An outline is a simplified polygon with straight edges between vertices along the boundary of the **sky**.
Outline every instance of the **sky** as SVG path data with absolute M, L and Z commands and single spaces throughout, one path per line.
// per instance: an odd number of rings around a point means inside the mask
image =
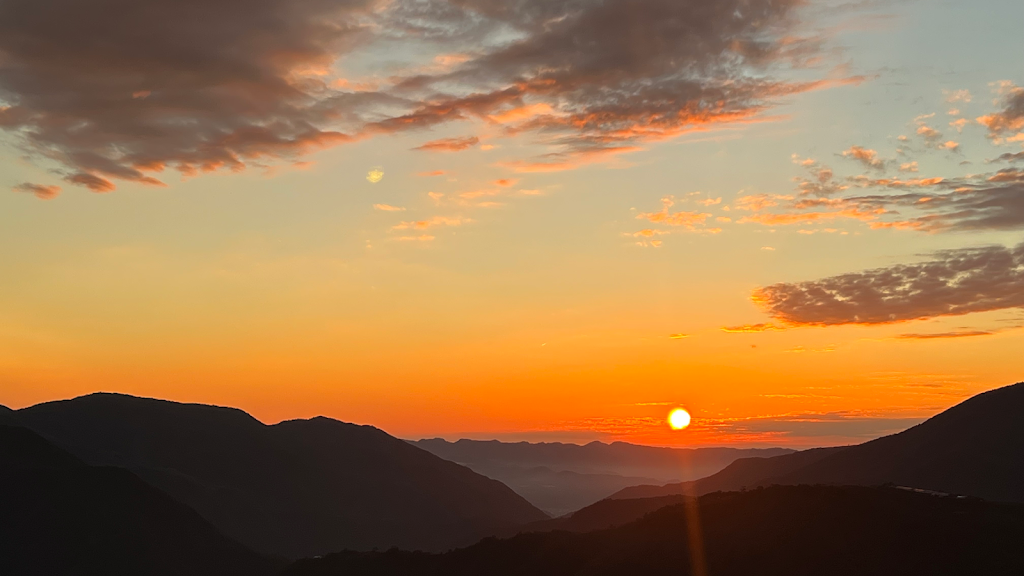
M 100 391 L 241 407 L 266 423 L 321 415 L 377 426 L 396 436 L 580 442 L 617 440 L 660 445 L 822 446 L 858 442 L 902 430 L 979 392 L 1024 380 L 1024 34 L 1024 5 L 1016 0 L 945 1 L 739 0 L 108 0 L 12 0 L 0 6 L 0 403 L 13 408 Z M 672 432 L 665 417 L 677 405 L 694 415 L 690 428 Z

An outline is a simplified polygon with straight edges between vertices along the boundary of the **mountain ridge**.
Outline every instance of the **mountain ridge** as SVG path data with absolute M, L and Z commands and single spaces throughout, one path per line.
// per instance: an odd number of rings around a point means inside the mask
M 122 466 L 192 507 L 221 531 L 259 552 L 294 558 L 323 554 L 347 548 L 360 549 L 399 547 L 437 551 L 471 543 L 485 536 L 513 533 L 519 526 L 548 517 L 504 485 L 401 441 L 374 427 L 347 423 L 324 417 L 265 425 L 240 409 L 141 398 L 120 394 L 99 393 L 19 409 L 14 416 L 22 423 L 90 464 Z

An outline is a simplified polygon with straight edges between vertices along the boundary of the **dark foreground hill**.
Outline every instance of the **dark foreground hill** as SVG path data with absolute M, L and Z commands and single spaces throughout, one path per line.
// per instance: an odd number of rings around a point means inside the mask
M 835 576 L 978 575 L 1016 575 L 1024 572 L 1024 507 L 969 499 L 930 496 L 892 488 L 779 486 L 745 492 L 711 494 L 700 498 L 697 514 L 688 513 L 687 505 L 666 506 L 636 522 L 612 529 L 580 534 L 565 532 L 526 533 L 507 540 L 487 539 L 471 547 L 438 555 L 394 551 L 373 553 L 348 552 L 296 562 L 284 572 L 290 576 L 572 576 L 695 575 L 693 546 L 697 542 L 707 568 L 700 573 L 718 576 Z
M 0 425 L 0 574 L 15 576 L 43 575 L 162 576 L 257 576 L 271 574 L 281 565 L 260 556 L 222 535 L 196 512 L 149 485 L 127 470 L 109 467 L 91 467 L 27 429 Z
M 587 532 L 615 527 L 635 521 L 650 513 L 667 506 L 683 503 L 687 497 L 680 495 L 670 495 L 658 497 L 633 499 L 604 499 L 565 516 L 532 523 L 523 527 L 522 532 L 535 532 L 559 530 L 573 532 Z
M 462 440 L 451 442 L 439 438 L 415 441 L 415 445 L 445 459 L 465 465 L 481 474 L 501 481 L 540 508 L 555 516 L 562 515 L 604 498 L 624 488 L 641 484 L 663 484 L 667 482 L 692 480 L 715 473 L 739 458 L 768 457 L 790 453 L 790 449 L 682 448 L 652 447 L 619 442 L 609 444 L 595 441 L 584 445 L 560 443 L 541 443 Z
M 813 450 L 765 459 L 739 460 L 715 475 L 693 482 L 657 487 L 649 486 L 629 488 L 615 494 L 612 498 L 633 498 L 685 493 L 703 494 L 720 490 L 733 490 L 778 484 L 882 485 L 887 483 L 956 494 L 963 494 L 996 501 L 1024 502 L 1024 404 L 1024 382 L 979 394 L 905 431 L 855 446 Z
M 488 535 L 510 534 L 523 525 L 547 517 L 503 484 L 433 455 L 370 426 L 359 426 L 324 418 L 288 421 L 268 427 L 238 409 L 169 402 L 114 394 L 95 394 L 70 400 L 46 403 L 14 412 L 18 421 L 90 464 L 124 467 L 197 511 L 221 531 L 258 552 L 294 558 L 318 555 L 345 549 L 365 550 L 397 546 L 404 549 L 442 550 L 470 544 Z
M 659 485 L 640 485 L 626 488 L 613 494 L 609 499 L 644 499 L 686 494 L 693 495 L 701 495 L 719 491 L 734 491 L 770 485 L 778 478 L 813 463 L 845 448 L 845 447 L 817 448 L 769 458 L 745 458 L 737 460 L 719 472 L 707 477 L 688 482 Z

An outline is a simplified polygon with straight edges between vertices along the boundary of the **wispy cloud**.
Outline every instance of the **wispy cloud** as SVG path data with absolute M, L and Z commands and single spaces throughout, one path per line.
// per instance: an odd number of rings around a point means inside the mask
M 50 200 L 57 197 L 61 191 L 61 187 L 54 185 L 44 185 L 26 182 L 14 186 L 12 191 L 32 194 L 38 198 L 44 200 Z
M 441 152 L 453 152 L 465 150 L 479 143 L 479 138 L 474 136 L 468 137 L 444 138 L 427 142 L 419 146 L 414 148 L 414 150 Z

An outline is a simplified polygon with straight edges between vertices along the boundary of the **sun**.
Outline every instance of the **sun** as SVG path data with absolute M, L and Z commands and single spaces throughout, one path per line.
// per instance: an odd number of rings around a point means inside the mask
M 681 430 L 687 428 L 691 422 L 691 416 L 684 408 L 675 408 L 669 413 L 668 420 L 669 426 L 674 430 Z

